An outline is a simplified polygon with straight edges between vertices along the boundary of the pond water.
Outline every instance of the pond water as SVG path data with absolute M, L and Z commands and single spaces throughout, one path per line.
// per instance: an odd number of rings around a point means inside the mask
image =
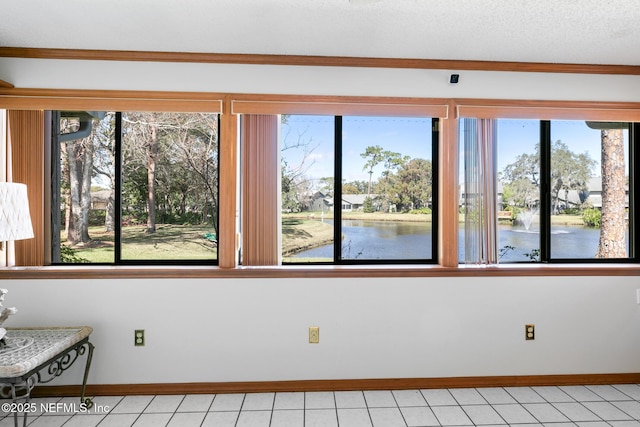
M 388 260 L 399 259 L 430 259 L 432 255 L 431 245 L 432 231 L 430 223 L 393 222 L 379 222 L 344 220 L 343 225 L 343 259 L 367 260 L 384 259 Z M 581 226 L 552 226 L 551 249 L 553 258 L 593 258 L 597 250 L 600 230 Z M 500 258 L 500 262 L 514 262 L 531 261 L 528 255 L 540 247 L 540 237 L 539 232 L 521 227 L 501 224 L 498 228 L 499 249 L 512 245 L 515 250 L 509 250 Z M 333 258 L 333 245 L 327 245 L 298 253 L 292 258 Z M 463 260 L 464 242 L 464 231 L 462 227 L 459 233 L 459 245 L 460 255 L 459 259 Z

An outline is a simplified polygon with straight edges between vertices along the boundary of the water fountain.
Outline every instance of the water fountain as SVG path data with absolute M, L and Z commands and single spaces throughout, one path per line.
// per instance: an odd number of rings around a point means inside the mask
M 524 227 L 526 231 L 530 231 L 529 230 L 533 222 L 534 217 L 536 213 L 532 210 L 528 209 L 523 211 L 518 214 L 518 220 Z

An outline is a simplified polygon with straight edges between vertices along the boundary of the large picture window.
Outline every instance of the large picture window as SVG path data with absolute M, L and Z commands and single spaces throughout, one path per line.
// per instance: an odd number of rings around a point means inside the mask
M 494 149 L 497 159 L 496 187 L 493 201 L 496 205 L 495 216 L 483 215 L 484 220 L 497 224 L 495 236 L 485 232 L 481 238 L 485 240 L 497 239 L 497 262 L 582 262 L 586 261 L 615 262 L 638 261 L 633 243 L 637 238 L 635 216 L 637 201 L 634 168 L 638 163 L 637 144 L 639 124 L 620 122 L 603 122 L 571 120 L 554 120 L 550 121 L 499 119 L 493 121 L 497 130 Z M 465 211 L 467 204 L 475 195 L 462 187 L 461 212 Z M 472 238 L 462 230 L 460 243 L 461 250 L 460 261 L 464 261 L 465 244 Z M 470 148 L 463 144 L 461 162 L 467 158 Z M 461 133 L 476 131 L 463 122 Z
M 218 115 L 206 113 L 56 111 L 52 113 L 53 123 L 52 205 L 60 208 L 52 210 L 52 259 L 54 263 L 105 263 L 109 264 L 180 263 L 215 263 L 217 259 L 218 191 Z
M 316 116 L 292 115 L 283 117 L 281 136 L 282 191 L 282 254 L 284 263 L 366 263 L 379 262 L 392 263 L 435 262 L 435 248 L 437 224 L 435 207 L 437 170 L 436 165 L 438 140 L 437 119 L 425 118 L 348 116 Z

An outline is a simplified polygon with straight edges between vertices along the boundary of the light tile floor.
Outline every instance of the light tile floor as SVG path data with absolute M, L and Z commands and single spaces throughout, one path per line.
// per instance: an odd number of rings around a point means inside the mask
M 96 397 L 94 409 L 82 412 L 78 398 L 54 398 L 32 399 L 31 404 L 35 412 L 28 415 L 28 425 L 34 427 L 119 427 L 124 426 L 179 427 L 369 427 L 472 426 L 541 426 L 562 427 L 569 426 L 592 427 L 608 426 L 621 427 L 640 426 L 640 385 L 615 385 L 445 389 L 282 393 L 254 393 L 242 394 Z M 0 420 L 0 426 L 14 426 L 13 416 L 4 412 Z

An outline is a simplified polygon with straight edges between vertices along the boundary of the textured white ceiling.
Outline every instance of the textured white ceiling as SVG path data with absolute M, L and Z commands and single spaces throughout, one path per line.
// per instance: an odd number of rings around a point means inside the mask
M 108 0 L 3 0 L 0 4 L 0 46 L 55 48 L 309 55 L 443 59 L 640 65 L 640 0 Z

